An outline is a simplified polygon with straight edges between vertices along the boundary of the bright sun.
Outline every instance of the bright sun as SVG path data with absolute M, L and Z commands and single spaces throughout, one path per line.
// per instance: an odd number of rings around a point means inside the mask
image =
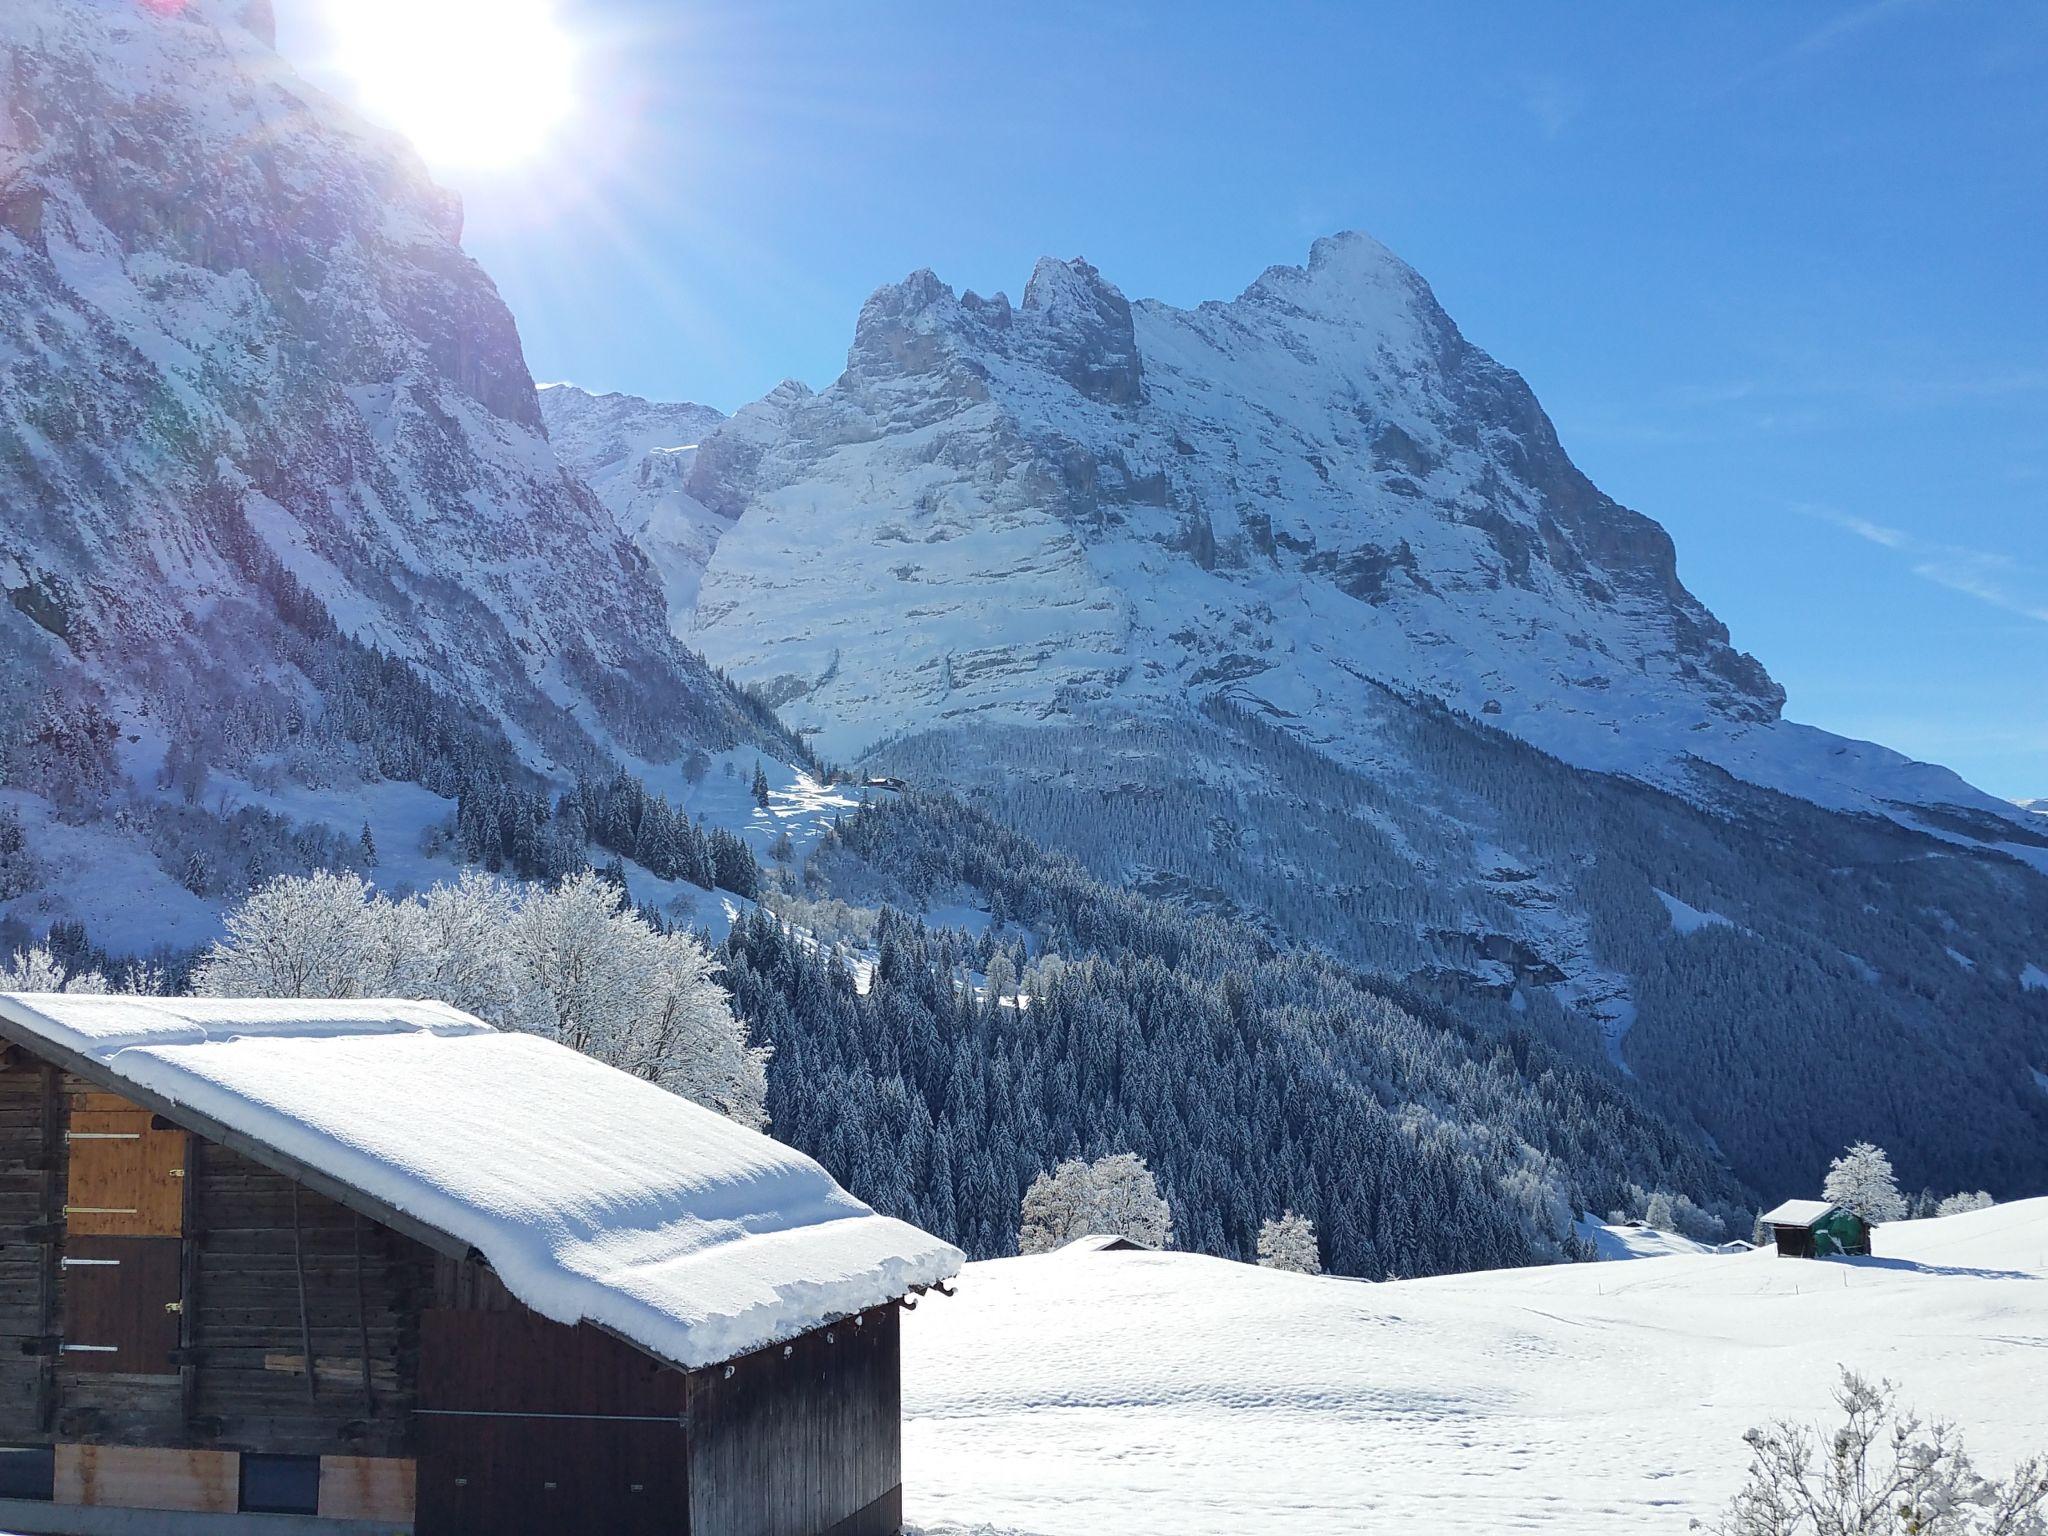
M 432 165 L 447 168 L 505 168 L 521 163 L 543 150 L 574 107 L 574 48 L 555 18 L 550 0 L 328 0 L 328 14 L 337 45 L 337 63 L 354 79 L 362 107 L 370 115 L 405 134 Z

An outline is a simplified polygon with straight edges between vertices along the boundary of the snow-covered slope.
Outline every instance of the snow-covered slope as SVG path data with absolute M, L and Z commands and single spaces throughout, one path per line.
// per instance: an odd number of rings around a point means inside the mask
M 818 395 L 790 385 L 702 439 L 689 490 L 726 525 L 677 631 L 775 704 L 827 757 L 962 791 L 1104 879 L 1238 918 L 1453 999 L 1462 1011 L 1586 1044 L 1700 1121 L 1747 1178 L 1813 1178 L 1843 1142 L 1880 1131 L 1931 1181 L 2042 1189 L 2048 1108 L 2032 1086 L 2048 1048 L 2048 1016 L 2019 982 L 2048 917 L 2048 837 L 2039 819 L 1928 765 L 1782 719 L 1782 692 L 1679 581 L 1670 539 L 1580 475 L 1524 382 L 1463 339 L 1419 276 L 1366 236 L 1319 240 L 1304 267 L 1274 267 L 1228 304 L 1129 303 L 1086 262 L 1041 261 L 1020 303 L 956 293 L 927 271 L 875 293 L 861 313 L 845 374 Z M 1815 1112 L 1799 1082 L 1847 1058 L 1854 1088 Z
M 1019 304 L 956 293 L 926 271 L 876 293 L 863 310 L 842 379 L 791 410 L 785 439 L 762 456 L 745 513 L 712 555 L 690 631 L 713 660 L 783 699 L 788 719 L 834 757 L 854 757 L 884 735 L 973 719 L 1035 720 L 1089 701 L 1139 709 L 1219 692 L 1272 716 L 1345 761 L 1371 757 L 1377 683 L 1440 700 L 1576 764 L 1684 786 L 1689 757 L 1827 805 L 1882 810 L 1893 800 L 1960 804 L 1994 817 L 2011 811 L 1942 770 L 1781 721 L 1782 691 L 1679 581 L 1672 543 L 1657 524 L 1602 495 L 1572 464 L 1526 384 L 1463 339 L 1419 275 L 1365 235 L 1318 240 L 1305 267 L 1273 267 L 1235 300 L 1187 310 L 1126 299 L 1086 261 L 1041 261 Z
M 595 395 L 565 383 L 542 386 L 538 396 L 550 439 L 560 459 L 586 482 L 612 513 L 623 533 L 645 554 L 660 577 L 670 613 L 694 609 L 701 572 L 730 524 L 689 493 L 688 484 L 700 440 L 727 419 L 720 412 L 697 404 L 658 404 L 622 394 Z
M 264 870 L 214 867 L 262 846 L 267 869 L 332 861 L 374 814 L 379 782 L 432 780 L 446 812 L 462 783 L 625 762 L 654 763 L 771 734 L 669 634 L 665 598 L 645 559 L 551 448 L 513 324 L 490 281 L 460 250 L 461 210 L 399 139 L 372 129 L 298 80 L 270 47 L 266 5 L 213 0 L 164 7 L 135 0 L 12 0 L 0 10 L 0 580 L 0 750 L 21 821 L 49 854 L 63 832 L 130 808 L 84 891 L 32 880 L 26 926 L 87 914 L 110 943 L 191 942 L 227 885 Z M 99 889 L 148 888 L 154 868 L 194 896 L 123 916 L 92 906 Z M 282 819 L 205 838 L 196 827 L 248 811 Z
M 2048 1398 L 2038 1390 L 2042 1349 L 2048 1346 L 2048 1200 L 1879 1229 L 1874 1259 L 1811 1263 L 1762 1252 L 1553 1267 L 1377 1285 L 1280 1274 L 1183 1254 L 1078 1254 L 968 1265 L 955 1300 L 924 1304 L 905 1325 L 906 1509 L 913 1529 L 990 1536 L 1397 1531 L 1620 1533 L 1675 1530 L 1718 1511 L 1747 1469 L 1744 1430 L 1779 1417 L 1833 1423 L 1829 1394 L 1841 1365 L 1898 1382 L 1904 1402 L 1958 1419 L 1982 1468 L 1999 1473 L 2048 1445 Z

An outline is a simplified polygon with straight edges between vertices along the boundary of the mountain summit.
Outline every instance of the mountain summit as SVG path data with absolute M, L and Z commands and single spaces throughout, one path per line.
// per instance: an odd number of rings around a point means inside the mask
M 1185 309 L 1126 297 L 1087 261 L 1041 260 L 1020 302 L 957 291 L 926 270 L 877 291 L 861 309 L 844 374 L 819 394 L 789 388 L 702 437 L 683 494 L 717 514 L 695 599 L 671 605 L 670 624 L 831 758 L 959 790 L 1105 879 L 1324 948 L 1483 1019 L 1589 1050 L 1703 1123 L 1758 1184 L 1771 1185 L 1878 1128 L 1931 1166 L 2037 1174 L 2047 1163 L 2012 1151 L 2048 1123 L 2048 1042 L 2031 978 L 2048 912 L 2048 840 L 2036 818 L 1930 765 L 1784 719 L 1784 692 L 1680 580 L 1672 541 L 1653 520 L 1608 498 L 1575 467 L 1526 383 L 1463 337 L 1420 275 L 1368 236 L 1317 240 L 1304 265 L 1271 267 L 1234 299 Z M 1908 1105 L 1934 1088 L 2009 1112 L 2004 1129 L 1933 1130 Z M 1856 1088 L 1822 1112 L 1794 1104 L 1846 1053 L 1861 1062 Z

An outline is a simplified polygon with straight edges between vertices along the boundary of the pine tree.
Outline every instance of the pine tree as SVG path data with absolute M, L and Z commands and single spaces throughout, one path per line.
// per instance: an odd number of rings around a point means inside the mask
M 762 763 L 757 759 L 751 786 L 752 797 L 761 808 L 766 809 L 770 802 L 770 786 Z
M 1823 1190 L 1824 1200 L 1858 1215 L 1871 1224 L 1902 1219 L 1907 1211 L 1886 1152 L 1873 1144 L 1860 1141 L 1832 1162 Z
M 359 842 L 362 861 L 364 869 L 375 869 L 378 864 L 378 852 L 370 823 L 366 821 L 362 827 Z

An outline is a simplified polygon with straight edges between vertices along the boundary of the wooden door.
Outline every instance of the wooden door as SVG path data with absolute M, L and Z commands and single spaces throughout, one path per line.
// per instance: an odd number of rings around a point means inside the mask
M 176 1239 L 150 1238 L 72 1237 L 61 1259 L 64 1303 L 62 1358 L 67 1367 L 84 1371 L 155 1375 L 174 1374 L 173 1351 L 179 1346 L 182 1246 Z

